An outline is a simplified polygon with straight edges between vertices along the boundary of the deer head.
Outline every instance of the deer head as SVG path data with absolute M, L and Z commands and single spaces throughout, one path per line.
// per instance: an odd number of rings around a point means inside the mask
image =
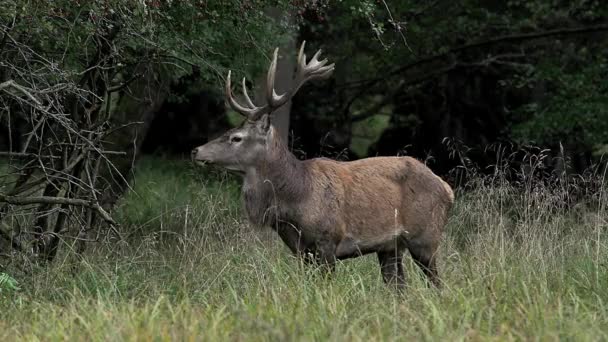
M 193 160 L 200 164 L 215 164 L 232 171 L 242 173 L 266 160 L 271 152 L 270 146 L 275 146 L 279 136 L 275 133 L 271 123 L 271 116 L 274 111 L 289 101 L 304 83 L 310 80 L 325 79 L 330 76 L 334 69 L 334 64 L 327 65 L 327 60 L 318 61 L 321 51 L 319 49 L 307 64 L 304 52 L 305 42 L 303 42 L 300 48 L 297 60 L 297 68 L 292 88 L 281 95 L 277 94 L 274 88 L 278 54 L 278 48 L 274 50 L 273 58 L 268 70 L 265 93 L 266 103 L 261 106 L 256 106 L 247 93 L 245 77 L 242 81 L 244 104 L 239 103 L 233 96 L 231 86 L 231 71 L 228 72 L 225 89 L 227 101 L 232 109 L 244 116 L 246 120 L 238 127 L 231 129 L 221 136 L 193 150 L 192 155 Z

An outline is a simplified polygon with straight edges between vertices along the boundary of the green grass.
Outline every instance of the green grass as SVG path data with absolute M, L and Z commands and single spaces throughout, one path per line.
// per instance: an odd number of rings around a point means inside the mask
M 271 231 L 251 229 L 244 221 L 238 199 L 238 183 L 232 178 L 213 175 L 191 167 L 185 162 L 164 162 L 148 159 L 140 163 L 134 191 L 123 200 L 117 213 L 128 243 L 104 243 L 90 248 L 84 259 L 78 260 L 68 253 L 50 267 L 28 275 L 15 273 L 8 275 L 19 283 L 0 291 L 0 340 L 223 340 L 324 340 L 347 341 L 387 340 L 608 340 L 608 252 L 605 234 L 608 216 L 604 206 L 597 209 L 558 210 L 551 192 L 538 191 L 524 196 L 507 187 L 486 187 L 459 197 L 452 213 L 439 259 L 444 288 L 440 291 L 427 288 L 422 276 L 409 259 L 405 259 L 409 285 L 401 295 L 383 286 L 374 255 L 339 263 L 335 274 L 328 278 L 293 257 Z

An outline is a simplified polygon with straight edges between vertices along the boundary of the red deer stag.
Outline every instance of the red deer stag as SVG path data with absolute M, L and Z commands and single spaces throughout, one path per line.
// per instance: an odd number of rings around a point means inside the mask
M 334 64 L 327 65 L 327 60 L 319 61 L 320 49 L 307 64 L 302 43 L 297 60 L 297 68 L 293 88 L 282 95 L 277 95 L 274 88 L 278 49 L 276 49 L 267 74 L 266 104 L 257 107 L 248 96 L 244 78 L 242 83 L 244 104 L 237 102 L 232 93 L 229 71 L 225 88 L 227 100 L 233 109 L 247 118 L 242 125 L 191 151 L 193 160 L 200 164 L 214 164 L 238 173 L 244 178 L 242 196 L 249 221 L 255 225 L 272 227 L 292 252 L 307 259 L 313 256 L 317 262 L 333 270 L 336 259 L 344 259 L 376 252 L 384 282 L 403 285 L 405 281 L 402 265 L 402 256 L 407 249 L 433 285 L 439 284 L 436 262 L 438 246 L 454 197 L 451 187 L 422 163 L 410 157 L 376 157 L 347 162 L 340 162 L 324 158 L 298 160 L 289 150 L 272 124 L 269 116 L 291 98 L 306 81 L 324 79 L 330 76 L 334 69 Z

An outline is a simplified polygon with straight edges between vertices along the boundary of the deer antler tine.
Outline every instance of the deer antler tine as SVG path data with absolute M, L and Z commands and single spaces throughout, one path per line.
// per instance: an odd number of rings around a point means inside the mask
M 306 41 L 304 40 L 301 45 L 300 49 L 299 50 L 298 57 L 297 59 L 298 65 L 305 65 L 306 56 L 305 56 L 304 52 Z
M 276 71 L 278 60 L 278 48 L 276 48 L 274 52 L 273 59 L 269 68 L 267 78 L 267 100 L 271 107 L 276 108 L 284 104 L 287 97 L 287 93 L 280 95 L 276 94 L 274 87 L 275 81 Z
M 320 48 L 315 54 L 307 65 L 307 69 L 311 70 L 312 73 L 316 72 L 316 70 L 321 68 L 328 62 L 327 58 L 320 61 L 318 59 L 322 51 Z
M 315 69 L 319 69 L 323 67 L 326 63 L 327 65 L 328 60 L 326 59 L 324 59 L 320 61 L 316 61 L 316 65 L 314 67 Z M 311 62 L 312 64 L 312 61 Z
M 319 74 L 315 76 L 315 79 L 325 79 L 331 75 L 334 70 L 334 65 L 332 62 L 332 64 L 322 68 L 319 70 Z
M 334 64 L 329 65 L 315 70 L 309 75 L 308 74 L 307 80 L 319 80 L 324 79 L 330 76 L 334 70 Z
M 319 71 L 324 72 L 328 70 L 334 71 L 333 70 L 335 69 L 335 65 L 333 62 L 332 64 L 324 66 L 320 68 L 319 67 Z
M 318 62 L 317 58 L 319 57 L 322 52 L 322 49 L 319 49 L 313 56 L 310 61 L 311 62 Z
M 273 88 L 272 93 L 272 102 L 271 102 L 273 107 L 279 107 L 288 101 L 285 100 L 288 94 L 289 93 L 285 93 L 281 95 L 276 94 L 275 90 Z
M 242 82 L 242 89 L 245 100 L 250 108 L 254 108 L 256 107 L 253 103 L 248 94 L 246 84 L 246 79 L 247 78 L 243 77 Z
M 226 82 L 226 92 L 227 100 L 232 108 L 239 113 L 245 116 L 250 120 L 257 120 L 264 114 L 270 113 L 288 102 L 304 83 L 309 80 L 324 79 L 330 76 L 334 69 L 334 64 L 326 65 L 329 61 L 326 59 L 319 61 L 318 59 L 322 52 L 321 48 L 316 52 L 307 64 L 305 51 L 306 41 L 303 41 L 300 47 L 297 58 L 297 69 L 293 87 L 282 94 L 278 95 L 275 90 L 275 83 L 278 61 L 278 48 L 274 49 L 273 57 L 267 73 L 266 86 L 266 99 L 267 103 L 262 107 L 255 106 L 248 93 L 246 85 L 246 79 L 242 78 L 242 90 L 245 100 L 245 105 L 238 103 L 232 94 L 231 85 L 231 71 L 228 72 L 228 76 Z
M 302 75 L 306 73 L 307 66 L 306 59 L 306 54 L 303 54 L 299 57 L 302 57 L 298 60 L 297 65 L 297 72 Z
M 306 41 L 303 41 L 300 48 L 297 59 L 296 64 L 296 83 L 300 80 L 304 78 L 305 74 L 306 64 L 306 55 L 304 52 Z
M 226 80 L 225 90 L 227 97 L 230 93 L 231 95 L 231 70 L 229 70 L 228 73 Z
M 277 62 L 278 54 L 278 48 L 275 48 L 272 60 L 267 73 L 266 96 L 268 102 L 271 102 L 273 96 L 276 71 Z
M 249 117 L 251 116 L 253 109 L 254 108 L 248 108 L 244 107 L 241 105 L 234 99 L 231 88 L 231 71 L 229 70 L 227 77 L 225 90 L 227 99 L 230 105 L 235 111 L 244 116 Z

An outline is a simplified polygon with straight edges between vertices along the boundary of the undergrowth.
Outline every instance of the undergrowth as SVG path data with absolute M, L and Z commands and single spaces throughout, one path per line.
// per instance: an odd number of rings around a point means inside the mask
M 337 272 L 327 278 L 291 255 L 272 231 L 250 228 L 241 213 L 237 179 L 195 168 L 186 163 L 145 159 L 140 163 L 134 190 L 121 202 L 117 215 L 125 238 L 124 242 L 92 244 L 82 259 L 66 252 L 51 266 L 28 274 L 7 268 L 2 276 L 11 281 L 0 284 L 0 340 L 275 340 L 329 340 L 352 341 L 381 340 L 608 340 L 608 267 L 606 193 L 605 185 L 589 196 L 595 200 L 574 204 L 567 201 L 570 189 L 530 182 L 530 187 L 482 179 L 457 195 L 439 257 L 440 274 L 445 288 L 438 290 L 427 288 L 423 276 L 407 256 L 405 260 L 408 287 L 400 294 L 383 285 L 374 254 L 338 263 Z

